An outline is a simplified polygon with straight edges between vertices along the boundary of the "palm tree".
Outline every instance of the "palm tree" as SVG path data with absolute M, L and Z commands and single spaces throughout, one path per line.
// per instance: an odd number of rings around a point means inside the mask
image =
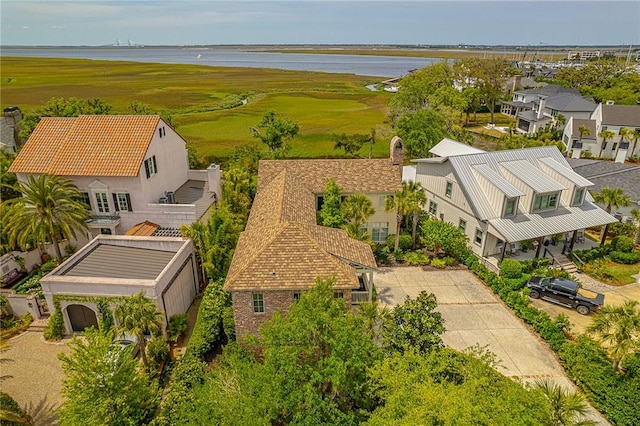
M 607 213 L 611 213 L 613 207 L 617 208 L 629 206 L 631 203 L 630 197 L 624 193 L 624 191 L 620 188 L 615 188 L 603 187 L 601 191 L 593 194 L 594 200 L 598 203 L 605 205 L 605 209 Z M 609 224 L 606 224 L 602 232 L 600 245 L 604 245 L 608 231 Z
M 640 139 L 640 129 L 636 128 L 633 133 L 633 137 L 634 143 L 633 148 L 630 150 L 631 154 L 631 155 L 635 155 L 634 152 L 637 146 L 638 139 Z
M 583 396 L 575 392 L 568 392 L 559 385 L 548 380 L 540 380 L 535 383 L 534 388 L 540 390 L 551 406 L 551 410 L 549 413 L 548 425 L 552 426 L 589 425 L 595 425 L 595 422 L 586 420 L 578 420 L 588 414 L 588 406 Z
M 639 245 L 640 243 L 640 209 L 632 209 L 630 213 L 636 224 L 637 229 L 636 230 L 636 234 L 634 240 L 634 245 Z
M 380 342 L 381 329 L 381 325 L 385 317 L 389 316 L 390 310 L 387 306 L 380 307 L 376 301 L 371 301 L 359 304 L 358 307 L 357 315 L 362 318 L 365 333 L 377 342 Z
M 60 239 L 76 238 L 76 231 L 84 231 L 88 229 L 86 222 L 89 216 L 86 206 L 81 200 L 81 194 L 75 185 L 69 180 L 65 178 L 43 174 L 37 177 L 29 176 L 27 182 L 19 181 L 12 188 L 21 193 L 22 197 L 8 200 L 3 203 L 2 227 L 6 229 L 10 245 L 19 245 L 24 251 L 30 238 L 33 237 L 33 242 L 37 244 L 51 242 L 54 246 L 58 262 L 62 262 L 62 256 L 59 245 Z
M 403 185 L 403 189 L 395 191 L 393 196 L 387 196 L 385 200 L 385 211 L 390 212 L 395 211 L 397 222 L 394 249 L 394 251 L 398 251 L 400 232 L 401 227 L 404 216 L 411 212 L 410 201 L 407 193 L 404 189 L 404 184 Z
M 609 130 L 603 130 L 598 133 L 598 137 L 602 138 L 602 143 L 599 155 L 600 159 L 604 150 L 606 146 L 606 142 L 608 139 L 612 139 L 615 135 L 615 133 Z
M 607 305 L 602 308 L 593 318 L 591 325 L 587 329 L 587 333 L 596 334 L 599 341 L 603 344 L 607 345 L 607 351 L 613 362 L 613 367 L 616 372 L 625 356 L 640 349 L 640 309 L 639 302 L 635 300 L 629 300 L 622 305 L 614 306 Z
M 631 128 L 622 127 L 619 132 L 620 136 L 620 142 L 621 144 L 626 141 L 630 143 L 631 140 L 634 136 L 634 130 L 630 129 Z
M 427 199 L 423 188 L 420 183 L 411 181 L 407 182 L 403 182 L 403 189 L 407 194 L 409 202 L 409 211 L 412 215 L 412 245 L 415 249 L 417 225 L 420 213 L 427 202 Z
M 365 195 L 361 193 L 357 193 L 347 197 L 340 207 L 344 218 L 349 223 L 347 229 L 351 236 L 357 239 L 361 239 L 362 235 L 362 224 L 366 222 L 369 217 L 375 213 L 375 211 L 369 198 Z
M 155 304 L 141 292 L 135 295 L 124 298 L 115 308 L 114 314 L 118 324 L 116 329 L 119 334 L 129 333 L 136 336 L 140 345 L 141 354 L 144 365 L 147 367 L 145 334 L 158 335 L 162 329 L 161 321 L 162 315 L 158 310 Z

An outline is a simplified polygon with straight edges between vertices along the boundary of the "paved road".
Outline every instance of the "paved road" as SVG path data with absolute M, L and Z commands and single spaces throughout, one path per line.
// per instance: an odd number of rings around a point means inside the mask
M 497 369 L 506 376 L 520 379 L 526 382 L 531 382 L 541 379 L 550 379 L 568 389 L 575 389 L 551 350 L 518 319 L 511 312 L 486 286 L 467 270 L 451 271 L 425 271 L 417 267 L 401 267 L 397 268 L 380 268 L 374 277 L 379 302 L 384 305 L 393 306 L 401 303 L 408 297 L 414 298 L 423 290 L 435 295 L 438 301 L 438 310 L 445 320 L 446 331 L 442 337 L 445 345 L 461 351 L 472 345 L 488 346 L 500 361 L 500 365 Z M 592 418 L 600 424 L 610 424 L 593 410 Z

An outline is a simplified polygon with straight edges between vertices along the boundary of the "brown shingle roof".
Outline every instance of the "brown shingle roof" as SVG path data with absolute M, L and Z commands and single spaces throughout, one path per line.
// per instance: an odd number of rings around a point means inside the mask
M 316 159 L 312 160 L 261 160 L 259 164 L 258 191 L 278 175 L 281 170 L 285 169 L 300 179 L 308 189 L 315 193 L 323 193 L 327 182 L 331 178 L 335 179 L 345 193 L 365 192 L 390 192 L 401 189 L 401 167 L 393 166 L 390 159 Z
M 628 105 L 602 105 L 602 125 L 611 125 L 633 127 L 640 127 L 640 106 Z
M 43 173 L 65 176 L 137 176 L 160 119 L 158 115 L 148 116 L 120 115 L 108 116 L 93 115 L 70 118 L 42 118 L 12 164 L 10 171 L 16 173 L 38 174 Z

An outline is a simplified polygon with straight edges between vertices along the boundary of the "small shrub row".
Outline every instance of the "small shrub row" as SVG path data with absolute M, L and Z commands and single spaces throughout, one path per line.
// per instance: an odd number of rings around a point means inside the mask
M 59 306 L 56 306 L 53 313 L 52 313 L 46 326 L 43 331 L 43 335 L 46 340 L 58 340 L 62 339 L 65 331 L 64 326 L 63 314 Z
M 575 254 L 583 261 L 587 263 L 595 260 L 603 258 L 608 255 L 615 248 L 610 244 L 604 244 L 606 245 L 596 247 L 590 250 L 586 250 L 574 251 Z
M 622 264 L 635 264 L 640 262 L 640 251 L 630 252 L 616 251 L 612 251 L 609 255 L 612 261 Z
M 412 249 L 413 243 L 411 235 L 401 234 L 399 238 L 399 244 L 398 249 L 404 252 Z M 395 248 L 395 233 L 387 236 L 387 246 L 393 249 Z
M 220 284 L 214 283 L 210 283 L 204 292 L 194 329 L 187 346 L 186 352 L 190 353 L 200 360 L 204 360 L 207 355 L 223 338 L 223 331 L 222 322 L 224 309 L 231 303 L 228 293 L 223 291 Z

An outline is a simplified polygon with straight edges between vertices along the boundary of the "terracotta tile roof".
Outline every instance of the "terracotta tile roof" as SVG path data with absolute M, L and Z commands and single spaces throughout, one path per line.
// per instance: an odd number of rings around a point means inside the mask
M 147 221 L 145 221 L 134 226 L 125 233 L 125 235 L 136 236 L 150 236 L 154 234 L 160 227 L 160 226 L 154 223 Z
M 333 177 L 345 193 L 365 192 L 390 192 L 401 189 L 401 167 L 393 166 L 390 159 L 316 159 L 314 160 L 261 160 L 259 164 L 258 185 L 258 191 L 277 176 L 281 170 L 285 169 L 301 180 L 308 189 L 315 193 L 322 193 L 329 179 Z
M 71 118 L 42 118 L 12 164 L 10 171 L 16 173 L 38 174 L 43 173 L 65 176 L 138 176 L 142 162 L 160 120 L 159 116 L 117 115 L 94 115 Z

